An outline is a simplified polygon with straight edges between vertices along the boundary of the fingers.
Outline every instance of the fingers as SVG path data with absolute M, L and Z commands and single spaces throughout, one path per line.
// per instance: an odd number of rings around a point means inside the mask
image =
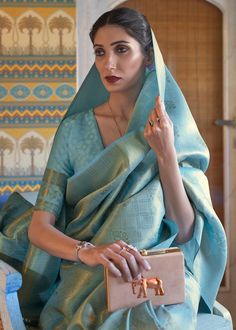
M 154 136 L 159 132 L 162 127 L 161 119 L 163 119 L 163 117 L 161 118 L 157 117 L 156 110 L 154 109 L 150 114 L 147 124 L 144 131 L 144 135 L 147 137 Z
M 164 117 L 162 116 L 163 117 L 158 117 L 156 113 L 156 109 L 155 109 L 151 112 L 150 117 L 153 123 L 153 126 L 150 127 L 153 129 L 151 130 L 155 132 L 157 128 L 160 128 L 161 120 Z
M 117 242 L 122 246 L 122 250 L 119 254 L 123 256 L 126 260 L 130 268 L 130 269 L 134 279 L 135 278 L 140 274 L 141 270 L 141 268 L 145 270 L 150 270 L 151 268 L 147 260 L 142 256 L 141 255 L 137 249 L 131 245 L 128 245 L 122 241 Z
M 158 96 L 157 95 L 155 108 L 151 111 L 147 124 L 145 128 L 145 133 L 149 136 L 152 134 L 156 134 L 162 130 L 159 129 L 163 129 L 165 127 L 172 127 L 172 122 L 168 115 L 168 113 L 166 112 L 164 103 L 161 100 L 160 96 Z
M 166 113 L 164 104 L 161 100 L 160 96 L 157 96 L 156 100 L 156 104 L 155 109 L 156 115 L 159 119 L 160 118 L 164 117 L 167 113 Z
M 151 269 L 150 265 L 147 260 L 144 260 L 146 259 L 142 256 L 141 255 L 138 250 L 132 250 L 132 254 L 135 258 L 139 265 L 145 270 L 149 270 Z
M 140 254 L 137 249 L 132 246 L 127 244 L 123 241 L 119 241 L 112 244 L 107 245 L 102 248 L 102 253 L 97 257 L 99 258 L 98 262 L 102 264 L 109 269 L 109 270 L 113 275 L 118 277 L 123 276 L 124 280 L 129 282 L 140 277 L 142 269 L 149 270 L 151 269 L 149 264 Z
M 144 137 L 156 155 L 158 160 L 160 160 L 167 157 L 168 153 L 170 156 L 175 151 L 174 142 L 174 127 L 172 122 L 165 109 L 164 103 L 160 101 L 162 100 L 158 96 L 156 100 L 156 107 L 152 110 L 150 114 L 144 130 Z
M 119 270 L 123 276 L 126 281 L 131 282 L 133 278 L 137 278 L 135 277 L 139 275 L 139 270 L 136 262 L 134 257 L 126 252 L 122 253 L 122 255 L 118 253 L 116 253 L 110 249 L 107 249 L 105 253 L 108 258 L 114 262 L 114 264 Z
M 117 277 L 121 277 L 122 275 L 122 274 L 118 268 L 106 257 L 104 255 L 100 255 L 101 262 L 100 262 L 104 267 L 108 268 L 108 269 L 113 275 Z

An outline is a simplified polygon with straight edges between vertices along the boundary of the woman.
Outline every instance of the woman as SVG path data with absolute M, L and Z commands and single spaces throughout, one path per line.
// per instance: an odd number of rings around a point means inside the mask
M 212 307 L 225 266 L 226 247 L 223 229 L 212 208 L 203 172 L 208 165 L 208 152 L 192 118 L 182 94 L 164 64 L 154 37 L 146 20 L 139 12 L 126 8 L 120 8 L 106 13 L 97 20 L 90 33 L 95 55 L 95 63 L 60 126 L 56 135 L 28 232 L 31 243 L 27 251 L 23 242 L 17 242 L 15 247 L 21 247 L 22 253 L 15 258 L 23 262 L 22 272 L 24 280 L 20 296 L 22 312 L 33 321 L 40 313 L 40 325 L 44 329 L 181 329 L 184 321 L 190 330 L 195 328 L 198 309 L 209 311 Z M 106 267 L 116 276 L 128 281 L 140 276 L 142 269 L 148 270 L 150 266 L 137 251 L 142 248 L 166 247 L 179 245 L 185 254 L 186 270 L 186 300 L 183 304 L 154 307 L 148 301 L 134 308 L 108 313 L 106 307 L 102 265 Z M 19 235 L 21 238 L 29 220 L 25 220 Z M 13 228 L 17 221 L 10 219 Z M 7 254 L 3 243 L 2 254 Z M 217 257 L 217 274 L 214 265 Z

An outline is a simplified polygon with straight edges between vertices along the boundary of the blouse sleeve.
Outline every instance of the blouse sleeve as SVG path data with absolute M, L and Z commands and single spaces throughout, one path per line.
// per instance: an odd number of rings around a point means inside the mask
M 66 187 L 68 177 L 69 177 L 73 174 L 73 170 L 70 162 L 69 153 L 70 130 L 71 126 L 71 120 L 64 120 L 59 127 L 55 136 L 52 148 L 50 154 L 45 172 L 42 181 L 35 207 L 35 210 L 40 210 L 47 211 L 54 214 L 58 218 L 62 208 L 64 202 L 64 198 Z

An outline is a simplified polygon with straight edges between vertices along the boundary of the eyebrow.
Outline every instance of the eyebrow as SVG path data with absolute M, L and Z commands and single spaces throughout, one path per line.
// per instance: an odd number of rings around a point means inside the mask
M 111 46 L 122 43 L 129 44 L 129 42 L 124 40 L 120 40 L 113 42 L 110 44 Z M 94 44 L 93 48 L 94 47 L 103 47 L 103 45 L 101 44 Z

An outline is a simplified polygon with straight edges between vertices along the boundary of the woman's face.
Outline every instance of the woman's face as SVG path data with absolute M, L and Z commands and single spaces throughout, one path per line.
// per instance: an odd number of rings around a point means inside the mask
M 121 27 L 114 25 L 106 25 L 98 30 L 95 36 L 94 41 L 95 63 L 103 83 L 108 92 L 125 92 L 138 88 L 142 86 L 146 62 L 145 57 L 137 40 L 132 37 Z

